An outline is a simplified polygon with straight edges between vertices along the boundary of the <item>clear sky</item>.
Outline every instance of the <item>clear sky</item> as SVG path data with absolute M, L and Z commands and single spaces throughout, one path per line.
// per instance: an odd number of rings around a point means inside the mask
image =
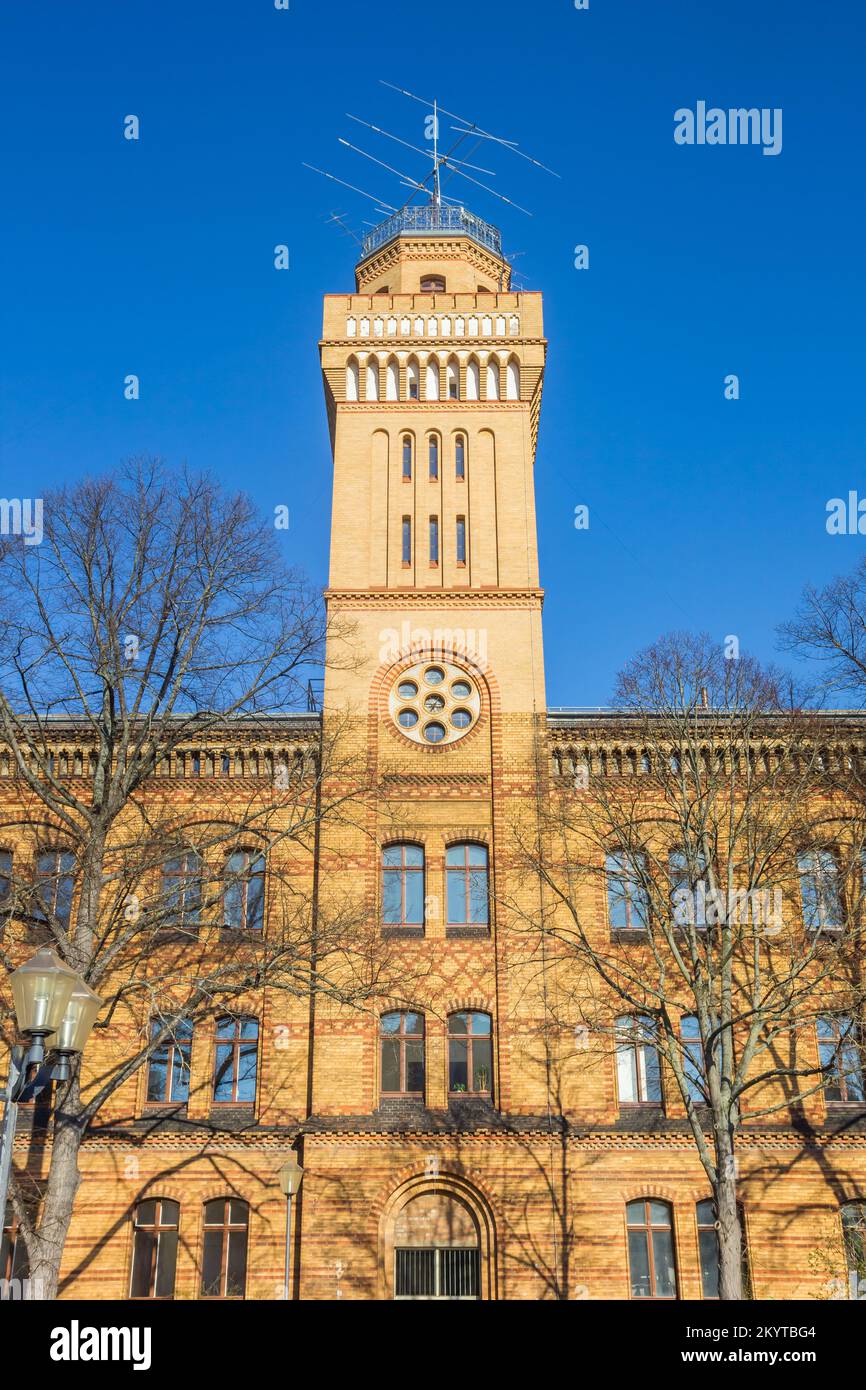
M 501 150 L 494 157 L 495 185 L 534 213 L 530 219 L 465 184 L 466 205 L 500 226 L 526 288 L 543 290 L 550 351 L 536 471 L 550 705 L 606 703 L 615 673 L 631 654 L 670 628 L 704 629 L 772 660 L 777 623 L 790 615 L 802 586 L 850 569 L 864 553 L 866 537 L 826 534 L 827 499 L 866 489 L 864 381 L 864 12 L 861 0 L 676 0 L 593 0 L 580 12 L 571 0 L 437 0 L 436 4 L 293 0 L 287 13 L 268 0 L 99 0 L 87 4 L 6 2 L 2 12 L 2 395 L 0 403 L 0 496 L 37 496 L 51 485 L 142 452 L 212 470 L 229 485 L 248 488 L 264 507 L 291 506 L 287 550 L 317 583 L 326 580 L 331 465 L 316 346 L 323 293 L 351 290 L 355 245 L 324 220 L 336 208 L 358 231 L 374 205 L 302 169 L 305 159 L 395 202 L 397 180 L 337 145 L 338 134 L 413 173 L 423 162 L 344 118 L 351 111 L 423 145 L 423 109 L 379 84 L 384 77 L 520 143 L 562 175 L 555 180 Z M 706 105 L 783 109 L 783 149 L 774 157 L 757 147 L 676 145 L 674 111 Z M 274 270 L 275 244 L 290 246 L 291 270 Z M 141 399 L 124 400 L 124 377 L 139 375 Z M 589 245 L 590 269 L 574 269 L 574 245 Z M 574 530 L 574 507 L 590 506 L 589 531 Z M 140 117 L 140 140 L 123 139 L 126 115 Z M 740 400 L 725 400 L 726 375 L 739 376 Z

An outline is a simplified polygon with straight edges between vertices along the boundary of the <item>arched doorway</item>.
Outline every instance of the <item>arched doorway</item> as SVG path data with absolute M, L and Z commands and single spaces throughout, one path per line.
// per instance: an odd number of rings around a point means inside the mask
M 493 1298 L 492 1238 L 494 1229 L 484 1202 L 464 1179 L 445 1175 L 431 1182 L 429 1177 L 410 1180 L 389 1202 L 382 1224 L 385 1296 L 396 1300 L 463 1301 Z

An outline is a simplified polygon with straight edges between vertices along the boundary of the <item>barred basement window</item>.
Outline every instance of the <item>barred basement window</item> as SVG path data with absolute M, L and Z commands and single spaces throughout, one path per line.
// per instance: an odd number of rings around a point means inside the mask
M 480 1296 L 480 1253 L 478 1249 L 425 1248 L 395 1249 L 395 1299 L 477 1300 Z

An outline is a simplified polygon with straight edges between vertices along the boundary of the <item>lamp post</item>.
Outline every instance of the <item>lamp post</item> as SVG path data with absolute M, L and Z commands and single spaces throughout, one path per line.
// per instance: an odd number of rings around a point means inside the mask
M 103 1001 L 84 982 L 76 972 L 66 965 L 49 948 L 43 948 L 9 977 L 18 1027 L 27 1043 L 12 1048 L 0 1141 L 0 1217 L 4 1223 L 18 1106 L 40 1094 L 51 1081 L 64 1081 L 70 1078 L 72 1057 L 82 1052 Z M 28 1075 L 35 1066 L 36 1073 L 29 1082 Z M 46 1041 L 52 1039 L 46 1057 Z
M 285 1256 L 284 1277 L 284 1299 L 289 1300 L 291 1241 L 291 1230 L 292 1198 L 298 1193 L 303 1177 L 303 1170 L 298 1162 L 297 1155 L 293 1151 L 289 1158 L 277 1172 L 281 1190 L 287 1198 L 286 1217 Z

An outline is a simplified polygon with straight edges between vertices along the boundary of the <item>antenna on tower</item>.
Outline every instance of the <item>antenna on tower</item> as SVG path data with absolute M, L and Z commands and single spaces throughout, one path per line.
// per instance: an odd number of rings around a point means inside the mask
M 519 146 L 518 142 L 494 132 L 441 106 L 437 97 L 431 101 L 381 78 L 381 84 L 428 109 L 432 114 L 425 122 L 427 135 L 433 147 L 426 149 L 357 115 L 346 113 L 346 117 L 370 131 L 429 161 L 428 173 L 419 176 L 394 166 L 365 149 L 339 135 L 338 141 L 343 147 L 373 163 L 398 180 L 401 188 L 409 191 L 399 208 L 326 170 L 305 162 L 305 167 L 372 201 L 386 219 L 405 214 L 416 229 L 426 228 L 441 229 L 472 226 L 481 240 L 501 254 L 501 239 L 498 230 L 466 210 L 461 198 L 452 198 L 443 192 L 443 181 L 455 177 L 465 180 L 486 194 L 529 217 L 533 214 L 527 208 L 476 176 L 480 174 L 487 179 L 496 178 L 496 171 L 459 156 L 458 152 L 470 140 L 474 142 L 469 154 L 485 140 L 489 150 L 501 147 L 558 179 L 558 174 Z M 444 150 L 439 124 L 442 115 L 457 123 L 451 127 L 456 137 Z M 420 194 L 425 200 L 426 212 L 422 209 L 407 210 Z M 373 233 L 363 244 L 371 242 Z

